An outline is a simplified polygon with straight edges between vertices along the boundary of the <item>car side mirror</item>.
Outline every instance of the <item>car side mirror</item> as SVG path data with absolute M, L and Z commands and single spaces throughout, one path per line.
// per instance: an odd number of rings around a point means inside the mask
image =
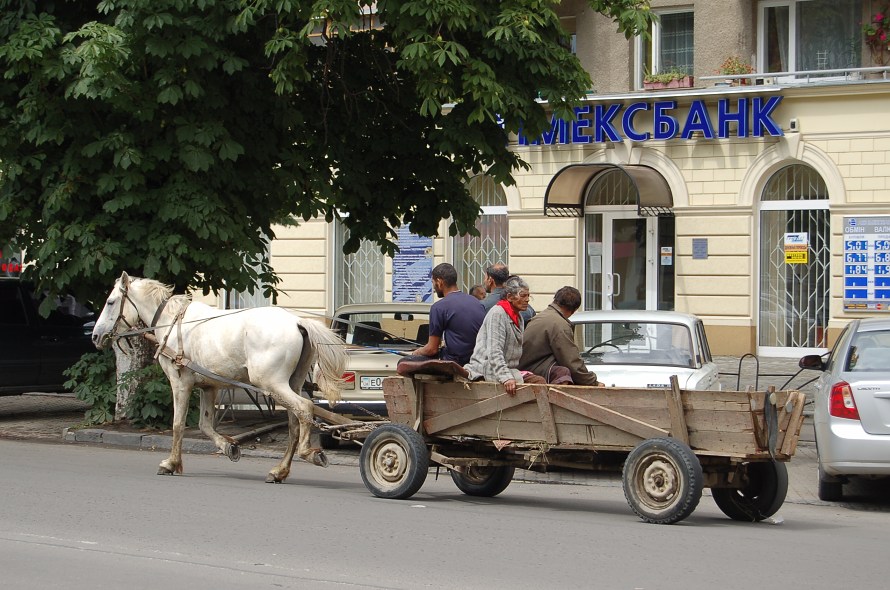
M 812 355 L 806 355 L 799 360 L 799 367 L 802 369 L 808 369 L 821 371 L 825 370 L 825 365 L 822 359 L 821 355 L 814 354 Z

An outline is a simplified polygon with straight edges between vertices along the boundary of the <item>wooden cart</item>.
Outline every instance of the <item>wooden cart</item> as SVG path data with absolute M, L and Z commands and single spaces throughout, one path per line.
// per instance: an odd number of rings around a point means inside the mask
M 632 510 L 645 521 L 662 524 L 676 523 L 694 512 L 704 487 L 709 487 L 719 508 L 733 520 L 762 521 L 777 512 L 785 498 L 789 478 L 784 463 L 794 455 L 803 419 L 804 394 L 798 391 L 739 392 L 680 390 L 674 377 L 672 389 L 627 389 L 523 384 L 512 397 L 498 383 L 470 382 L 449 376 L 416 374 L 412 378 L 392 377 L 384 379 L 384 394 L 391 422 L 371 430 L 363 444 L 360 457 L 361 477 L 372 494 L 384 498 L 409 498 L 422 487 L 431 463 L 447 467 L 457 487 L 468 495 L 495 497 L 510 484 L 515 468 L 539 471 L 570 469 L 622 473 L 624 494 Z

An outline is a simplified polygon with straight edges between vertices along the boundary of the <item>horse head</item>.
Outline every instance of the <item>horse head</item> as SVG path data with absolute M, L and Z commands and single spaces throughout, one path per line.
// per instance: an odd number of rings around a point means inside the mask
M 130 326 L 135 325 L 139 320 L 137 308 L 131 302 L 127 304 L 130 287 L 135 279 L 131 279 L 125 271 L 120 278 L 116 280 L 114 286 L 106 300 L 105 304 L 92 332 L 92 340 L 97 349 L 101 349 L 105 347 L 117 332 L 121 323 Z

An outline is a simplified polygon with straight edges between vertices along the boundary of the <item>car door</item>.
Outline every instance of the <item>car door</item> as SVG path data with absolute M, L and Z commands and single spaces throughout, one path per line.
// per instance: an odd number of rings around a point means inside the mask
M 23 292 L 18 280 L 2 280 L 0 284 L 0 392 L 21 392 L 21 388 L 35 385 L 39 382 L 40 366 L 40 357 L 37 338 L 32 328 L 35 317 L 23 298 Z
M 35 344 L 40 360 L 39 384 L 46 390 L 60 390 L 67 379 L 63 373 L 76 362 L 85 352 L 94 352 L 95 348 L 91 342 L 90 329 L 84 327 L 84 321 L 89 318 L 89 313 L 68 296 L 55 302 L 55 307 L 46 318 L 38 316 L 35 328 L 36 339 Z M 77 311 L 84 315 L 77 315 Z

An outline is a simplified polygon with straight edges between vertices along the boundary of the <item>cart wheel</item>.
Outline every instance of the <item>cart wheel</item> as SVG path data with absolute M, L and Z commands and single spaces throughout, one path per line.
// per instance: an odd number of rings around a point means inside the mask
M 512 481 L 515 470 L 512 466 L 474 466 L 465 468 L 464 474 L 451 469 L 450 474 L 455 484 L 464 494 L 483 497 L 493 497 L 504 491 Z
M 747 463 L 742 488 L 712 488 L 712 494 L 716 504 L 726 515 L 735 520 L 753 522 L 762 520 L 775 514 L 783 504 L 788 489 L 788 473 L 784 463 L 769 461 L 761 462 Z
M 404 424 L 385 424 L 373 430 L 364 442 L 360 454 L 360 471 L 362 479 L 369 491 L 377 497 L 392 499 L 405 499 L 416 493 L 424 483 L 429 469 L 429 452 L 421 435 Z
M 693 512 L 701 497 L 703 485 L 703 472 L 699 460 L 688 446 L 678 440 L 667 438 L 651 438 L 643 441 L 629 454 L 623 468 L 623 488 L 626 499 L 632 510 L 644 521 L 655 524 L 671 524 L 682 520 Z

